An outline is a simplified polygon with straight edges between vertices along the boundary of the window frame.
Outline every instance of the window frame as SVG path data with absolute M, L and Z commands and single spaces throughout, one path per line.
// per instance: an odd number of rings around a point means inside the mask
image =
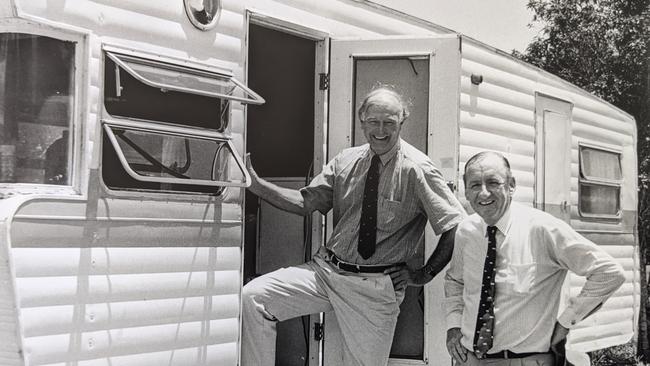
M 251 179 L 242 157 L 235 145 L 230 131 L 231 125 L 227 126 L 224 131 L 206 128 L 154 120 L 148 120 L 110 115 L 105 106 L 105 97 L 102 91 L 100 98 L 101 117 L 99 130 L 100 140 L 105 133 L 125 172 L 135 180 L 145 182 L 143 178 L 129 167 L 122 152 L 115 148 L 116 141 L 111 141 L 111 133 L 106 131 L 106 125 L 117 126 L 129 129 L 184 136 L 194 138 L 213 139 L 226 142 L 235 160 L 243 175 L 244 182 L 236 183 L 212 181 L 208 184 L 197 184 L 197 180 L 162 177 L 146 177 L 147 182 L 180 184 L 185 185 L 212 186 L 224 188 L 215 193 L 217 197 L 223 197 L 226 193 L 228 187 L 243 188 L 250 187 Z M 124 55 L 141 60 L 153 66 L 160 64 L 174 68 L 181 68 L 190 69 L 203 74 L 213 74 L 228 78 L 235 84 L 242 86 L 244 91 L 258 99 L 254 101 L 248 99 L 225 95 L 198 93 L 188 89 L 173 89 L 179 92 L 207 96 L 217 99 L 233 101 L 245 104 L 260 104 L 265 103 L 264 99 L 256 93 L 234 78 L 231 70 L 219 66 L 200 63 L 184 58 L 143 51 L 137 51 L 112 43 L 103 43 L 101 47 L 101 85 L 103 90 L 106 62 L 109 57 L 118 67 L 122 67 L 114 58 L 110 58 L 109 53 Z M 105 190 L 112 195 L 123 196 L 150 194 L 154 197 L 169 199 L 175 195 L 182 196 L 182 200 L 193 199 L 202 199 L 209 196 L 214 198 L 215 194 L 200 192 L 151 189 L 144 188 L 138 189 L 115 187 L 110 187 L 100 178 L 101 183 Z M 138 77 L 130 73 L 134 77 L 145 84 L 157 88 L 161 85 L 152 85 L 143 81 Z M 100 148 L 99 157 L 100 161 L 104 158 Z M 100 162 L 100 175 L 104 173 Z
M 622 150 L 612 147 L 605 146 L 598 144 L 579 142 L 578 147 L 578 210 L 581 217 L 591 219 L 614 220 L 618 220 L 622 219 L 621 197 L 624 177 L 623 178 L 622 155 Z M 599 187 L 611 187 L 618 188 L 617 211 L 615 214 L 596 214 L 583 211 L 581 203 L 583 185 Z M 618 161 L 618 166 L 621 172 L 621 178 L 620 180 L 587 176 L 583 174 L 583 149 L 590 149 L 617 155 Z
M 216 69 L 185 62 L 184 65 L 162 57 L 156 57 L 155 59 L 150 55 L 131 52 L 115 47 L 104 45 L 103 49 L 105 57 L 109 58 L 119 67 L 144 84 L 156 88 L 177 91 L 182 93 L 195 94 L 210 97 L 231 100 L 249 104 L 260 105 L 266 101 L 259 95 L 235 78 L 232 73 L 222 69 Z M 138 60 L 135 62 L 164 69 L 188 73 L 229 82 L 233 84 L 234 88 L 238 88 L 245 93 L 251 96 L 251 98 L 241 97 L 222 93 L 190 88 L 179 85 L 161 83 L 150 80 L 131 68 L 126 61 L 133 60 Z
M 230 137 L 222 133 L 205 130 L 199 130 L 191 128 L 153 122 L 112 118 L 104 118 L 102 121 L 102 128 L 106 134 L 125 172 L 135 180 L 143 182 L 168 183 L 173 184 L 192 185 L 222 187 L 233 187 L 246 188 L 250 186 L 251 182 L 250 176 Z M 124 128 L 125 130 L 148 132 L 183 137 L 223 142 L 227 144 L 237 165 L 243 174 L 244 181 L 240 183 L 224 181 L 211 181 L 195 179 L 186 179 L 167 177 L 143 176 L 134 171 L 130 166 L 111 128 L 112 127 Z M 142 191 L 157 193 L 172 193 L 174 192 L 142 189 Z M 205 193 L 182 192 L 186 193 L 200 195 L 205 195 Z M 119 191 L 119 188 L 111 188 L 112 191 Z
M 85 196 L 84 190 L 87 183 L 88 175 L 83 168 L 90 158 L 84 157 L 81 152 L 85 150 L 87 142 L 82 138 L 83 128 L 79 122 L 85 120 L 86 111 L 83 107 L 83 101 L 87 99 L 87 81 L 88 35 L 72 27 L 62 26 L 55 27 L 30 20 L 18 19 L 7 19 L 0 27 L 0 33 L 19 33 L 52 38 L 64 42 L 70 42 L 74 44 L 73 68 L 70 73 L 74 80 L 72 91 L 71 118 L 68 125 L 69 130 L 68 183 L 64 185 L 19 182 L 11 183 L 0 183 L 3 195 L 7 194 L 31 192 L 39 194 L 55 194 L 71 196 Z

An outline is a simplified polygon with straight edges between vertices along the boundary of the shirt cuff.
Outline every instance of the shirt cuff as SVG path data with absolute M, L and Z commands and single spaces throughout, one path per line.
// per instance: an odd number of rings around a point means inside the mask
M 447 329 L 448 330 L 452 328 L 460 328 L 461 326 L 462 318 L 462 314 L 460 313 L 452 313 L 447 315 L 446 319 Z
M 434 230 L 434 231 L 436 235 L 440 235 L 456 226 L 462 222 L 464 218 L 464 216 L 460 215 L 455 217 L 451 220 L 438 227 L 438 231 Z
M 580 319 L 580 317 L 576 314 L 574 309 L 570 307 L 569 307 L 565 309 L 565 311 L 558 317 L 557 321 L 561 324 L 560 325 L 568 329 L 576 328 L 574 327 L 579 323 Z

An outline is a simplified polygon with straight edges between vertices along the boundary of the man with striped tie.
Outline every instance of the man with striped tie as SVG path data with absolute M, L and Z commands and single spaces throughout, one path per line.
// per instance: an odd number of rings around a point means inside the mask
M 602 249 L 573 230 L 568 224 L 542 211 L 511 202 L 516 186 L 507 158 L 496 152 L 482 152 L 470 158 L 465 165 L 465 196 L 476 213 L 466 218 L 457 228 L 455 246 L 450 267 L 445 277 L 445 307 L 447 323 L 447 349 L 458 365 L 523 366 L 530 365 L 561 366 L 559 360 L 569 329 L 599 308 L 603 303 L 625 280 L 621 266 Z M 558 316 L 560 293 L 567 270 L 586 277 L 586 282 L 579 295 L 571 300 L 567 308 Z
M 401 95 L 385 86 L 368 93 L 359 109 L 360 125 L 369 144 L 344 150 L 325 166 L 323 170 L 308 186 L 298 190 L 281 188 L 261 179 L 247 162 L 252 180 L 251 191 L 279 208 L 301 215 L 311 214 L 315 209 L 325 214 L 332 209 L 334 226 L 328 241 L 310 261 L 302 265 L 281 269 L 257 278 L 244 286 L 242 298 L 242 366 L 275 365 L 276 322 L 311 313 L 333 311 L 341 328 L 341 365 L 381 366 L 387 364 L 400 305 L 407 284 L 422 285 L 443 269 L 451 257 L 455 227 L 464 217 L 464 210 L 427 156 L 399 138 L 401 127 L 408 115 L 408 108 Z M 425 266 L 412 272 L 400 264 L 410 259 L 422 244 L 427 220 L 442 239 Z

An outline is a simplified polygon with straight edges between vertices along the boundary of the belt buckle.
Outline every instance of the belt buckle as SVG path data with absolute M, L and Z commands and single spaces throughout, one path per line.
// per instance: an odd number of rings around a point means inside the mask
M 509 352 L 508 350 L 504 350 L 503 352 L 504 356 L 504 359 L 508 359 L 510 358 L 509 356 Z
M 354 264 L 354 266 L 359 274 L 360 272 L 361 274 L 361 268 L 359 264 Z

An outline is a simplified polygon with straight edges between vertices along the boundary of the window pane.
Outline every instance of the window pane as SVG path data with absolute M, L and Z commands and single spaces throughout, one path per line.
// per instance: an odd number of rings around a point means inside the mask
M 182 125 L 213 129 L 219 131 L 224 131 L 228 124 L 229 118 L 229 101 L 223 99 L 173 91 L 164 91 L 159 88 L 150 86 L 141 82 L 123 69 L 118 67 L 119 72 L 116 76 L 116 65 L 110 58 L 106 57 L 104 92 L 105 98 L 105 108 L 109 114 L 116 116 L 171 123 Z M 117 82 L 118 78 L 120 87 L 119 94 L 117 88 Z
M 191 89 L 207 93 L 211 92 L 226 95 L 232 95 L 234 91 L 235 87 L 228 79 L 215 77 L 208 77 L 198 74 L 185 72 L 174 69 L 161 67 L 139 62 L 134 58 L 127 58 L 121 57 L 124 62 L 136 73 L 152 83 L 159 85 L 177 86 L 181 88 Z
M 234 154 L 226 140 L 179 136 L 151 131 L 132 130 L 110 126 L 110 130 L 115 138 L 119 150 L 123 155 L 128 165 L 128 170 L 123 166 L 113 143 L 108 138 L 104 138 L 104 149 L 102 173 L 105 183 L 111 188 L 120 188 L 211 193 L 219 193 L 218 181 L 225 185 L 244 185 L 245 175 Z M 129 168 L 134 176 L 128 173 Z
M 621 165 L 619 157 L 619 154 L 607 151 L 585 147 L 581 147 L 581 173 L 584 178 L 590 179 L 621 180 L 622 176 L 621 171 Z
M 30 183 L 68 185 L 70 181 L 69 173 L 71 144 L 69 133 L 73 114 L 74 62 L 75 43 L 41 36 L 17 33 L 2 33 L 0 37 L 0 182 L 11 183 Z
M 366 139 L 361 128 L 361 124 L 357 112 L 366 94 L 380 83 L 394 86 L 402 94 L 409 105 L 410 115 L 407 120 L 401 127 L 400 137 L 423 152 L 427 151 L 428 122 L 429 98 L 429 72 L 430 62 L 429 58 L 418 58 L 403 56 L 387 58 L 361 58 L 355 59 L 355 83 L 354 88 L 355 102 L 353 146 L 357 146 L 367 143 Z
M 620 200 L 619 202 L 620 192 L 620 187 L 593 185 L 580 183 L 580 212 L 583 214 L 613 216 L 619 214 Z
M 189 93 L 209 96 L 215 98 L 221 98 L 240 101 L 246 103 L 261 104 L 265 101 L 251 90 L 235 80 L 232 76 L 165 63 L 148 60 L 136 57 L 108 52 L 107 56 L 133 76 L 145 83 L 155 87 Z

